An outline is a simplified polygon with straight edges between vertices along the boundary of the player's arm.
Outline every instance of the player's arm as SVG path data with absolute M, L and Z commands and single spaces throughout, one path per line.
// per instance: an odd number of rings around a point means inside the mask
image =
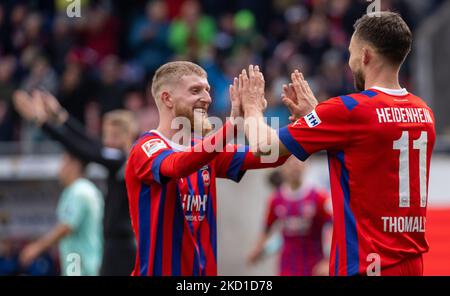
M 260 155 L 277 154 L 282 156 L 291 153 L 301 160 L 307 159 L 310 154 L 323 150 L 334 151 L 342 151 L 351 143 L 351 130 L 361 129 L 364 122 L 359 123 L 356 117 L 349 116 L 359 103 L 352 95 L 333 98 L 319 104 L 312 110 L 314 103 L 310 104 L 308 99 L 298 102 L 298 106 L 305 112 L 310 111 L 310 113 L 300 118 L 296 122 L 276 131 L 269 127 L 264 121 L 261 109 L 258 106 L 257 101 L 261 99 L 263 90 L 264 80 L 261 73 L 250 68 L 248 77 L 243 71 L 240 86 L 242 93 L 241 98 L 245 115 L 246 134 L 252 149 Z M 294 73 L 293 78 L 294 90 L 304 83 L 299 77 L 299 73 Z
M 85 218 L 88 205 L 83 192 L 78 192 L 68 198 L 62 199 L 57 210 L 58 224 L 49 232 L 36 241 L 25 247 L 20 256 L 21 263 L 26 266 L 33 262 L 39 255 L 57 243 L 62 239 L 70 234 L 79 227 Z
M 251 153 L 249 147 L 246 146 L 228 145 L 226 151 L 219 154 L 216 159 L 216 168 L 219 176 L 222 169 L 231 167 L 232 170 L 238 168 L 237 170 L 242 172 L 251 169 L 259 169 L 277 167 L 285 163 L 285 161 L 289 158 L 289 154 L 280 158 L 277 157 L 271 160 L 267 161 L 257 155 Z M 230 117 L 236 120 L 237 118 L 242 119 L 243 115 L 240 96 L 239 82 L 238 78 L 235 78 L 231 86 L 230 84 L 229 93 L 232 109 Z M 259 106 L 264 111 L 268 103 L 263 97 Z
M 88 162 L 96 162 L 106 167 L 111 170 L 117 170 L 122 166 L 126 159 L 124 154 L 120 149 L 105 148 L 99 141 L 88 136 L 81 124 L 69 115 L 66 110 L 61 107 L 54 96 L 48 93 L 40 91 L 33 91 L 32 96 L 23 91 L 17 91 L 14 96 L 14 101 L 16 109 L 23 118 L 33 122 L 44 130 L 49 136 L 63 145 L 70 152 L 80 158 Z
M 149 138 L 138 142 L 132 150 L 130 156 L 128 165 L 133 165 L 134 172 L 139 179 L 148 182 L 154 181 L 161 183 L 168 178 L 182 178 L 190 175 L 212 161 L 220 152 L 225 150 L 226 140 L 234 137 L 235 131 L 234 123 L 227 121 L 219 130 L 185 151 L 178 152 L 171 150 L 161 138 Z
M 179 178 L 186 177 L 198 170 L 213 160 L 220 152 L 224 151 L 226 144 L 226 139 L 234 137 L 235 127 L 231 121 L 227 121 L 217 132 L 191 147 L 187 151 L 181 152 L 176 152 L 169 155 L 161 162 L 161 167 L 160 171 L 163 176 L 174 178 Z
M 254 67 L 250 65 L 248 74 L 244 69 L 239 77 L 239 91 L 245 118 L 245 132 L 251 148 L 257 155 L 264 155 L 275 154 L 282 156 L 290 154 L 288 148 L 280 141 L 278 133 L 275 130 L 268 126 L 263 117 L 263 110 L 261 107 L 261 101 L 264 100 L 264 89 L 265 85 L 263 75 L 259 70 L 258 66 Z M 289 87 L 284 85 L 283 101 L 292 112 L 291 118 L 303 116 L 312 110 L 317 105 L 317 101 L 312 94 L 303 77 L 297 70 L 291 75 L 292 83 Z
M 72 228 L 66 224 L 60 223 L 55 226 L 52 230 L 36 241 L 26 246 L 22 251 L 19 258 L 20 262 L 23 266 L 28 266 L 41 254 L 57 243 L 72 232 Z
M 264 228 L 260 234 L 257 240 L 256 244 L 250 253 L 247 259 L 249 264 L 253 264 L 260 260 L 265 252 L 265 248 L 269 240 L 273 234 L 274 228 L 275 223 L 276 225 L 277 217 L 275 211 L 275 203 L 276 191 L 269 200 L 267 212 L 266 217 L 264 223 Z
M 319 210 L 318 215 L 320 215 L 321 221 L 321 237 L 322 245 L 323 259 L 316 264 L 313 268 L 312 275 L 317 276 L 329 276 L 329 261 L 331 248 L 332 234 L 333 230 L 332 217 L 332 210 L 331 199 L 326 192 L 317 192 L 320 196 L 319 201 Z

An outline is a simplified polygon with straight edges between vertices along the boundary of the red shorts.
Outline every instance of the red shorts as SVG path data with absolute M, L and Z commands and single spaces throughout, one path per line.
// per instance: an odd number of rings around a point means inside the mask
M 421 253 L 420 255 L 410 258 L 404 260 L 392 266 L 382 269 L 381 270 L 381 276 L 423 276 L 423 258 Z

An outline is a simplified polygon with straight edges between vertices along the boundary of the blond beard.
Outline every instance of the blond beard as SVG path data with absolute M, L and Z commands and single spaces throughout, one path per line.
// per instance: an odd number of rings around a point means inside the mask
M 193 132 L 197 134 L 201 134 L 201 136 L 206 136 L 211 130 L 212 132 L 212 125 L 208 118 L 208 114 L 206 113 L 202 114 L 202 113 L 195 112 L 190 109 L 178 108 L 175 109 L 176 115 L 178 117 L 184 117 L 188 119 L 189 119 L 191 126 L 191 132 Z
M 206 136 L 212 129 L 212 125 L 208 118 L 208 117 L 207 113 L 203 114 L 196 115 L 196 112 L 194 112 L 193 119 L 194 132 L 201 131 L 201 135 L 204 136 Z

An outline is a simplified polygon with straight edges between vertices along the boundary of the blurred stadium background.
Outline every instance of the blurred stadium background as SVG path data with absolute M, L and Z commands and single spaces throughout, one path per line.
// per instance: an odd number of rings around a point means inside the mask
M 269 105 L 266 116 L 278 116 L 282 125 L 288 123 L 288 113 L 279 99 L 281 86 L 294 68 L 300 68 L 320 100 L 354 91 L 352 76 L 346 64 L 348 43 L 354 21 L 364 13 L 372 1 L 342 0 L 231 0 L 102 1 L 81 0 L 81 18 L 68 18 L 66 14 L 67 0 L 0 0 L 0 275 L 17 274 L 16 256 L 25 243 L 46 232 L 56 220 L 55 209 L 60 189 L 56 178 L 62 150 L 58 144 L 49 140 L 40 130 L 21 120 L 11 104 L 13 91 L 18 88 L 26 89 L 44 88 L 57 96 L 61 103 L 71 114 L 84 123 L 87 131 L 94 137 L 100 137 L 102 115 L 110 110 L 125 108 L 135 112 L 141 131 L 156 128 L 158 113 L 152 99 L 145 95 L 145 84 L 159 65 L 175 59 L 194 60 L 207 70 L 213 93 L 210 115 L 225 117 L 229 109 L 227 88 L 232 78 L 243 68 L 252 63 L 261 65 L 266 77 Z M 415 46 L 401 74 L 403 86 L 425 99 L 435 111 L 438 141 L 431 168 L 427 229 L 431 251 L 425 258 L 425 275 L 450 275 L 450 189 L 450 148 L 450 83 L 450 0 L 381 0 L 381 8 L 399 12 L 414 31 Z M 268 171 L 247 173 L 240 185 L 221 180 L 218 187 L 219 275 L 276 275 L 276 256 L 252 268 L 246 265 L 245 260 L 261 228 L 270 187 L 267 181 Z M 19 272 L 29 274 L 59 274 L 55 248 L 43 257 L 32 269 Z M 313 159 L 308 180 L 323 187 L 328 187 L 326 158 L 319 156 Z M 105 170 L 96 165 L 89 165 L 88 176 L 104 189 Z

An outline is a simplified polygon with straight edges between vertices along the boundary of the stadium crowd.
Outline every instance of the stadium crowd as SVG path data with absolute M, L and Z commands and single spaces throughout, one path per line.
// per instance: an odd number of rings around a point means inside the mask
M 111 110 L 125 108 L 135 112 L 141 132 L 155 127 L 158 120 L 156 107 L 146 91 L 146 83 L 158 66 L 170 60 L 181 59 L 197 62 L 207 70 L 212 88 L 213 103 L 209 115 L 226 116 L 223 110 L 228 110 L 228 85 L 239 70 L 252 63 L 261 65 L 266 77 L 269 96 L 268 117 L 279 117 L 281 126 L 288 122 L 288 112 L 280 100 L 281 85 L 288 81 L 288 73 L 299 66 L 320 100 L 351 91 L 353 87 L 352 77 L 346 65 L 348 44 L 354 22 L 367 8 L 369 2 L 358 0 L 315 0 L 253 1 L 173 0 L 135 1 L 131 4 L 120 1 L 81 0 L 81 17 L 69 18 L 66 13 L 69 2 L 62 0 L 49 1 L 1 1 L 0 9 L 0 141 L 35 141 L 43 138 L 42 134 L 28 125 L 22 123 L 11 103 L 13 91 L 18 88 L 28 91 L 37 88 L 47 90 L 56 96 L 64 108 L 86 126 L 86 130 L 93 136 L 100 136 L 102 115 Z M 382 0 L 382 8 L 400 12 L 413 29 L 421 18 L 402 0 Z M 442 1 L 429 1 L 427 8 L 421 12 L 425 15 Z M 408 88 L 409 70 L 406 66 L 402 78 L 404 85 Z

